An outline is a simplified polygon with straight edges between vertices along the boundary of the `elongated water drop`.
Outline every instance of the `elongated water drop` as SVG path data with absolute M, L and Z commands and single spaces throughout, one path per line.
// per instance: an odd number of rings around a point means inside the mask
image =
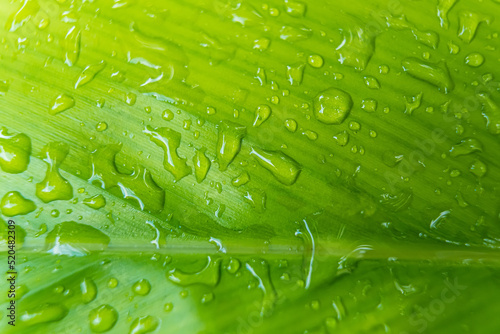
M 23 25 L 27 22 L 37 14 L 40 8 L 37 0 L 25 0 L 19 9 L 11 15 L 9 17 L 7 21 L 5 26 L 6 30 L 13 32 Z
M 239 152 L 241 147 L 241 142 L 246 133 L 246 127 L 232 122 L 222 121 L 218 126 L 217 156 L 220 171 L 225 171 L 229 165 L 234 159 Z
M 57 255 L 83 256 L 98 251 L 106 249 L 111 239 L 105 234 L 99 230 L 89 225 L 76 223 L 77 222 L 69 221 L 55 225 L 52 231 L 46 236 L 45 243 L 49 253 Z
M 467 138 L 463 140 L 458 144 L 453 146 L 450 150 L 450 156 L 452 157 L 456 157 L 464 155 L 467 155 L 477 151 L 482 152 L 483 148 L 482 145 L 477 139 L 473 138 Z
M 167 278 L 174 283 L 183 286 L 187 286 L 195 284 L 201 284 L 209 286 L 214 287 L 219 283 L 220 275 L 220 265 L 221 259 L 214 259 L 210 256 L 208 256 L 208 262 L 206 266 L 201 270 L 197 272 L 193 273 L 185 273 L 178 269 L 173 269 L 167 273 Z
M 442 28 L 448 29 L 449 23 L 448 17 L 448 13 L 453 6 L 454 6 L 457 1 L 458 0 L 438 0 L 437 10 L 437 14 L 440 20 L 440 24 Z
M 58 321 L 62 319 L 67 315 L 68 311 L 63 305 L 55 304 L 43 304 L 25 312 L 21 313 L 19 318 L 22 323 L 28 326 L 31 326 L 39 324 L 53 322 Z
M 75 84 L 75 90 L 79 87 L 83 86 L 93 80 L 95 76 L 105 68 L 106 64 L 104 60 L 99 63 L 90 65 L 89 65 L 84 69 L 78 78 Z
M 277 300 L 277 294 L 270 278 L 269 265 L 265 260 L 257 259 L 253 259 L 245 263 L 246 268 L 258 282 L 258 286 L 263 294 L 263 298 L 261 310 L 261 316 L 269 315 L 272 311 Z
M 51 115 L 55 115 L 68 109 L 72 108 L 75 104 L 75 100 L 70 96 L 66 94 L 61 94 L 56 97 L 51 103 L 49 107 L 49 114 Z
M 177 150 L 179 148 L 181 140 L 181 134 L 169 128 L 164 127 L 154 128 L 147 126 L 143 131 L 154 143 L 163 149 L 165 154 L 163 162 L 164 168 L 172 174 L 177 182 L 192 172 L 191 168 L 186 163 L 187 158 L 182 158 L 178 155 Z
M 30 160 L 31 150 L 31 141 L 29 137 L 22 133 L 14 135 L 9 134 L 6 128 L 2 127 L 0 130 L 0 167 L 4 172 L 16 174 L 23 172 L 27 169 Z
M 193 157 L 193 163 L 195 171 L 195 176 L 198 183 L 201 183 L 206 177 L 211 165 L 210 159 L 208 159 L 205 153 L 206 149 L 199 149 L 201 150 L 196 150 L 195 154 Z
M 62 177 L 59 171 L 59 167 L 68 154 L 69 152 L 69 147 L 67 144 L 59 142 L 52 142 L 45 146 L 42 152 L 43 159 L 47 166 L 46 176 L 42 182 L 36 184 L 36 196 L 46 203 L 58 200 L 70 200 L 73 196 L 73 189 L 70 183 Z
M 134 166 L 132 174 L 123 174 L 118 171 L 115 164 L 115 158 L 117 154 L 121 149 L 121 145 L 108 145 L 98 149 L 92 153 L 91 157 L 92 163 L 92 175 L 89 181 L 99 183 L 105 189 L 113 189 L 118 188 L 125 199 L 132 199 L 136 201 L 142 210 L 149 210 L 157 212 L 163 210 L 165 199 L 165 191 L 155 183 L 149 170 L 140 165 Z
M 287 66 L 287 69 L 286 73 L 288 82 L 293 86 L 297 86 L 301 84 L 303 79 L 303 75 L 305 67 L 305 64 L 301 63 L 297 64 Z
M 300 165 L 293 159 L 280 151 L 269 151 L 265 150 L 255 147 L 253 147 L 250 154 L 255 157 L 258 163 L 263 167 L 272 173 L 272 174 L 277 180 L 283 184 L 287 185 L 291 185 L 295 183 L 300 173 L 301 169 Z
M 259 126 L 267 120 L 270 116 L 272 112 L 271 108 L 267 105 L 259 105 L 256 109 L 255 114 L 255 118 L 253 124 L 254 128 Z
M 69 66 L 75 65 L 78 60 L 80 52 L 81 34 L 81 30 L 75 26 L 72 26 L 68 31 L 63 42 L 64 47 L 65 51 L 65 63 Z
M 144 334 L 153 332 L 159 327 L 160 323 L 159 319 L 157 317 L 149 316 L 143 316 L 138 318 L 137 318 L 131 323 L 129 334 Z
M 407 58 L 402 61 L 402 65 L 405 72 L 418 79 L 429 83 L 437 87 L 445 92 L 448 92 L 454 89 L 454 83 L 451 78 L 449 71 L 445 63 L 441 62 L 434 64 L 422 61 L 416 58 Z
M 97 286 L 94 281 L 90 278 L 84 278 L 80 285 L 81 292 L 82 296 L 82 300 L 85 304 L 89 303 L 95 299 L 97 295 Z

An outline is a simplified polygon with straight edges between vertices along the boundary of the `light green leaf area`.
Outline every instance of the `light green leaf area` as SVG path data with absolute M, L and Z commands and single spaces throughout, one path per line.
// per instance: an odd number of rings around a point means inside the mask
M 344 333 L 500 333 L 500 82 L 500 3 L 496 0 L 257 1 L 197 0 L 2 0 L 0 4 L 0 242 L 5 279 L 1 281 L 0 333 L 185 333 L 189 334 Z M 10 324 L 10 274 L 16 270 L 15 327 Z M 15 269 L 8 267 L 8 254 L 14 247 L 10 232 L 16 222 Z

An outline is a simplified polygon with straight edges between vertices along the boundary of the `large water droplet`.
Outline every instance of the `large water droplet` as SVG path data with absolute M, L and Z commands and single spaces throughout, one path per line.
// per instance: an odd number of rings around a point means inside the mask
M 49 253 L 59 255 L 82 256 L 90 254 L 91 252 L 102 251 L 106 249 L 111 239 L 105 234 L 99 230 L 89 225 L 76 223 L 77 222 L 69 221 L 55 225 L 52 231 L 46 236 L 45 243 Z
M 341 124 L 346 118 L 348 116 L 353 104 L 351 96 L 344 91 L 336 88 L 330 88 L 318 94 L 314 101 L 314 116 L 321 122 L 327 124 Z
M 70 183 L 62 177 L 59 171 L 59 168 L 63 161 L 69 153 L 69 147 L 67 144 L 59 142 L 52 142 L 45 146 L 42 152 L 43 160 L 48 164 L 45 179 L 36 185 L 36 196 L 46 203 L 57 200 L 70 200 L 73 196 L 73 189 Z
M 14 135 L 8 134 L 7 129 L 3 127 L 0 130 L 0 168 L 7 173 L 13 173 L 15 174 L 23 172 L 27 169 L 30 160 L 31 150 L 31 141 L 29 137 L 22 133 Z
M 154 129 L 148 126 L 142 131 L 149 136 L 152 141 L 163 149 L 165 154 L 163 164 L 165 169 L 173 175 L 176 181 L 180 180 L 191 173 L 191 168 L 186 163 L 187 158 L 182 158 L 178 155 L 177 150 L 179 148 L 181 139 L 181 134 L 169 128 L 164 127 L 154 128 Z
M 275 178 L 280 182 L 286 185 L 291 185 L 295 183 L 300 173 L 301 169 L 300 165 L 293 159 L 280 151 L 269 151 L 265 150 L 255 147 L 253 147 L 250 154 L 254 156 L 260 165 L 265 168 L 272 173 Z
M 90 311 L 89 316 L 89 321 L 90 329 L 95 332 L 100 333 L 106 332 L 112 329 L 116 323 L 118 319 L 118 312 L 111 306 L 106 304 L 98 307 Z
M 34 202 L 28 199 L 26 199 L 17 191 L 12 191 L 7 193 L 6 193 L 0 202 L 0 207 L 2 214 L 8 217 L 11 217 L 19 215 L 25 215 L 35 210 L 36 206 Z

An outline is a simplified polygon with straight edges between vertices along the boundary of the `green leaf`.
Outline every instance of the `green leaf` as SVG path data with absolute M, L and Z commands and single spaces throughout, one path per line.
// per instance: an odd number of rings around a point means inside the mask
M 500 148 L 499 19 L 500 4 L 496 0 L 304 1 L 150 0 L 25 0 L 0 3 L 0 197 L 0 244 L 6 276 L 1 284 L 1 333 L 294 333 L 497 333 L 500 290 Z M 8 263 L 15 248 L 15 264 Z

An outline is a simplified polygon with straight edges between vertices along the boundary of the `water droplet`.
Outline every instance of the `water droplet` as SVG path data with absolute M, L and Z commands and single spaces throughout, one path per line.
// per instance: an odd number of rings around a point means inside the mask
M 106 65 L 106 63 L 103 59 L 100 63 L 88 65 L 82 72 L 78 78 L 75 84 L 75 89 L 85 85 L 94 79 L 96 75 L 104 69 Z
M 75 100 L 70 96 L 65 94 L 61 94 L 56 97 L 51 103 L 49 107 L 49 114 L 52 115 L 56 115 L 56 114 L 64 111 L 71 108 L 75 105 Z
M 293 17 L 298 18 L 303 17 L 306 11 L 306 5 L 304 2 L 289 0 L 285 0 L 286 12 L 289 15 Z
M 171 121 L 174 117 L 174 113 L 171 111 L 167 109 L 162 112 L 162 119 L 163 119 L 167 121 Z
M 438 1 L 437 10 L 437 14 L 440 20 L 440 24 L 442 28 L 448 29 L 449 24 L 448 17 L 448 13 L 453 6 L 454 6 L 457 1 L 458 0 L 440 0 Z
M 318 134 L 315 132 L 311 130 L 306 130 L 301 133 L 309 139 L 309 140 L 314 141 L 318 139 Z
M 106 332 L 112 329 L 116 323 L 118 319 L 118 313 L 111 305 L 104 304 L 90 311 L 89 316 L 89 321 L 90 329 L 95 332 L 100 333 Z
M 95 209 L 96 210 L 101 208 L 105 206 L 106 204 L 106 200 L 104 196 L 100 194 L 89 198 L 84 199 L 82 203 L 86 205 L 91 208 Z
M 65 37 L 63 44 L 65 51 L 65 63 L 69 66 L 75 65 L 78 60 L 80 52 L 81 34 L 80 29 L 73 25 L 68 31 Z
M 272 112 L 272 110 L 269 106 L 265 105 L 259 105 L 256 109 L 255 114 L 255 118 L 253 124 L 254 128 L 259 126 L 267 120 L 270 116 Z
M 96 124 L 96 129 L 98 132 L 102 132 L 106 130 L 107 130 L 108 126 L 106 122 L 100 122 Z
M 318 121 L 327 124 L 341 124 L 349 114 L 353 104 L 351 96 L 349 94 L 342 90 L 334 88 L 330 88 L 318 94 L 314 101 L 314 114 Z
M 258 282 L 258 288 L 263 292 L 263 298 L 261 310 L 261 316 L 268 316 L 272 311 L 277 300 L 277 294 L 270 278 L 269 265 L 265 260 L 257 259 L 253 259 L 245 263 L 246 268 Z
M 0 130 L 0 167 L 4 172 L 16 174 L 23 172 L 27 169 L 30 160 L 31 150 L 31 141 L 29 137 L 21 133 L 14 135 L 8 134 L 7 129 L 3 127 Z
M 472 67 L 477 67 L 481 66 L 484 62 L 484 56 L 479 53 L 475 52 L 473 52 L 466 56 L 465 61 L 466 64 Z
M 239 152 L 241 147 L 241 142 L 246 133 L 246 127 L 240 125 L 232 122 L 223 121 L 218 124 L 217 158 L 219 165 L 219 171 L 225 171 L 230 163 L 231 163 Z
M 139 205 L 142 211 L 145 209 L 155 211 L 159 211 L 163 210 L 165 195 L 165 191 L 155 183 L 149 171 L 142 166 L 138 165 L 134 166 L 132 174 L 123 174 L 118 171 L 115 164 L 115 156 L 121 149 L 121 145 L 112 144 L 100 148 L 93 152 L 91 156 L 93 172 L 89 182 L 98 182 L 104 189 L 119 188 L 122 194 L 124 199 L 134 199 Z
M 35 210 L 36 206 L 34 202 L 28 199 L 26 199 L 17 191 L 12 191 L 5 194 L 2 199 L 0 203 L 0 207 L 2 214 L 8 217 L 11 217 L 19 215 L 25 215 Z
M 484 176 L 485 175 L 487 171 L 487 167 L 485 163 L 480 160 L 476 159 L 472 164 L 469 169 L 471 173 L 472 173 L 478 177 L 480 178 Z
M 448 68 L 444 61 L 435 64 L 422 61 L 416 58 L 407 58 L 402 61 L 402 65 L 405 72 L 418 79 L 429 83 L 437 87 L 442 90 L 446 93 L 454 89 L 454 83 L 451 78 Z
M 242 185 L 246 184 L 250 181 L 250 177 L 248 173 L 245 171 L 238 176 L 233 179 L 232 180 L 231 182 L 233 186 L 238 187 L 242 186 Z
M 266 74 L 264 69 L 259 67 L 256 74 L 255 78 L 259 81 L 261 86 L 263 86 L 267 83 L 267 79 Z
M 23 25 L 27 22 L 37 14 L 40 8 L 37 0 L 25 0 L 18 10 L 11 14 L 8 19 L 5 26 L 6 30 L 13 32 Z
M 117 287 L 118 285 L 118 280 L 115 278 L 111 278 L 109 279 L 107 284 L 108 288 L 113 289 Z
M 364 110 L 368 112 L 375 112 L 378 104 L 376 100 L 372 99 L 365 99 L 363 100 L 362 101 L 361 108 Z
M 132 289 L 133 292 L 138 295 L 143 296 L 144 296 L 148 295 L 151 289 L 151 285 L 149 281 L 145 279 L 141 279 L 133 284 Z
M 280 39 L 285 40 L 290 42 L 294 42 L 307 39 L 311 37 L 312 35 L 312 30 L 304 26 L 295 24 L 297 25 L 291 26 L 283 26 L 280 31 Z
M 210 256 L 208 256 L 208 262 L 206 266 L 201 270 L 195 273 L 187 274 L 176 268 L 172 270 L 167 273 L 167 278 L 174 283 L 183 286 L 187 286 L 195 284 L 203 284 L 208 286 L 215 287 L 219 283 L 220 275 L 220 259 L 214 259 Z
M 410 30 L 416 40 L 425 45 L 434 48 L 432 49 L 437 49 L 439 41 L 439 36 L 436 32 L 430 31 L 423 31 L 419 29 L 413 24 L 407 21 L 406 16 L 402 15 L 398 17 L 394 17 L 389 15 L 390 16 L 386 16 L 387 24 L 390 27 L 396 30 Z
M 336 52 L 339 63 L 352 67 L 359 71 L 363 71 L 366 67 L 374 52 L 375 48 L 375 39 L 376 35 L 367 32 L 367 30 L 360 27 L 357 27 L 353 29 L 342 29 L 343 39 L 339 46 L 336 48 Z
M 55 209 L 53 209 L 50 214 L 51 214 L 52 217 L 57 218 L 61 215 L 60 214 L 59 210 Z
M 392 151 L 385 151 L 382 155 L 382 159 L 383 163 L 389 167 L 394 167 L 400 163 L 404 158 L 405 157 L 401 154 L 396 153 Z
M 45 243 L 49 253 L 57 255 L 82 256 L 90 254 L 91 252 L 102 251 L 107 248 L 111 238 L 99 230 L 89 225 L 76 223 L 77 222 L 69 221 L 55 225 L 52 231 L 46 236 Z
M 82 297 L 82 299 L 83 303 L 87 304 L 94 300 L 96 298 L 97 294 L 97 286 L 94 281 L 90 278 L 84 278 L 82 282 L 81 281 L 80 286 Z
M 415 96 L 405 96 L 405 113 L 410 115 L 417 109 L 421 106 L 421 102 L 423 94 L 421 91 L 420 93 Z
M 486 120 L 486 125 L 490 133 L 496 135 L 500 134 L 500 108 L 496 102 L 492 100 L 489 94 L 478 93 L 477 96 L 484 106 L 482 114 Z
M 226 269 L 229 273 L 234 274 L 240 269 L 241 265 L 240 261 L 238 259 L 234 258 L 230 258 Z
M 169 302 L 170 303 L 166 303 L 164 306 L 164 311 L 167 312 L 171 312 L 173 309 L 173 303 Z
M 62 319 L 67 315 L 68 311 L 64 306 L 57 304 L 43 304 L 32 309 L 24 312 L 20 314 L 19 319 L 24 325 L 31 326 L 44 323 L 54 322 L 58 321 Z
M 245 193 L 244 197 L 245 201 L 251 205 L 257 212 L 261 213 L 265 211 L 266 207 L 266 199 L 267 199 L 266 195 L 264 191 L 260 189 L 250 189 Z
M 297 122 L 293 119 L 286 119 L 285 122 L 285 126 L 287 129 L 289 131 L 293 133 L 294 132 L 297 130 Z
M 348 144 L 349 140 L 349 133 L 345 132 L 347 131 L 343 131 L 332 137 L 337 141 L 337 144 L 341 146 L 345 146 Z
M 191 173 L 191 168 L 186 163 L 187 159 L 179 157 L 177 150 L 179 148 L 181 139 L 181 134 L 169 128 L 164 127 L 158 128 L 152 128 L 148 126 L 142 131 L 151 138 L 152 141 L 163 149 L 165 153 L 163 165 L 165 169 L 173 175 L 176 181 L 180 180 Z
M 268 49 L 271 42 L 268 38 L 259 38 L 254 41 L 254 45 L 253 48 L 260 51 L 264 51 Z
M 307 60 L 310 66 L 314 67 L 315 68 L 320 68 L 323 66 L 324 62 L 323 58 L 319 55 L 311 55 L 309 56 L 308 56 Z
M 349 124 L 349 129 L 355 132 L 359 131 L 361 129 L 361 125 L 360 123 L 355 121 L 351 121 Z
M 129 334 L 143 334 L 150 333 L 154 331 L 159 327 L 160 323 L 159 319 L 155 317 L 151 316 L 144 316 L 142 317 L 136 318 L 132 323 L 130 329 Z
M 193 163 L 195 172 L 195 176 L 198 183 L 200 183 L 205 179 L 208 172 L 210 168 L 211 164 L 210 160 L 207 158 L 205 152 L 206 150 L 203 148 L 204 149 L 196 150 L 194 157 L 193 155 Z
M 477 29 L 480 23 L 483 22 L 490 24 L 491 18 L 486 16 L 475 13 L 468 11 L 461 11 L 459 14 L 459 29 L 458 36 L 463 42 L 470 43 L 474 37 Z
M 59 142 L 53 142 L 48 144 L 43 148 L 42 153 L 43 160 L 47 165 L 46 175 L 43 181 L 37 184 L 36 185 L 36 196 L 46 203 L 58 200 L 70 200 L 73 196 L 73 189 L 70 183 L 62 177 L 59 171 L 59 167 L 68 154 L 69 152 L 69 147 L 67 144 Z
M 280 151 L 269 151 L 261 149 L 256 147 L 252 147 L 250 154 L 254 156 L 260 165 L 272 173 L 272 174 L 277 180 L 283 184 L 287 185 L 291 185 L 295 183 L 300 173 L 301 169 L 300 165 L 293 159 Z
M 450 156 L 452 157 L 456 157 L 470 154 L 474 152 L 482 152 L 483 150 L 482 144 L 476 139 L 474 138 L 467 138 L 463 140 L 458 144 L 453 146 L 450 150 Z
M 365 84 L 368 88 L 373 89 L 380 89 L 380 84 L 378 80 L 375 77 L 371 76 L 365 76 L 364 79 Z

